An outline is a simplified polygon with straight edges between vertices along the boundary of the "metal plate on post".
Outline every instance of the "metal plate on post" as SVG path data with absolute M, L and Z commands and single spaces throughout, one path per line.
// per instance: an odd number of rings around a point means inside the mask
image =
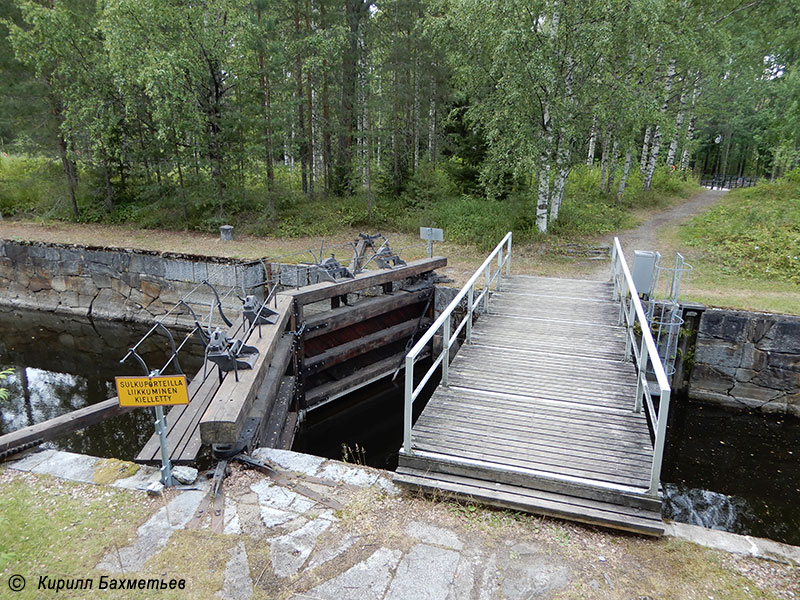
M 427 240 L 441 242 L 443 241 L 443 229 L 428 227 L 420 227 L 420 238 L 423 240 Z

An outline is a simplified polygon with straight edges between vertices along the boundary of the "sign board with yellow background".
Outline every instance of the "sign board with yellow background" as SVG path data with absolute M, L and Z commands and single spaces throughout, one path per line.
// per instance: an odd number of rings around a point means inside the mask
M 141 407 L 167 405 L 189 404 L 186 376 L 171 375 L 167 376 L 139 377 L 115 377 L 116 385 L 120 406 L 131 407 Z

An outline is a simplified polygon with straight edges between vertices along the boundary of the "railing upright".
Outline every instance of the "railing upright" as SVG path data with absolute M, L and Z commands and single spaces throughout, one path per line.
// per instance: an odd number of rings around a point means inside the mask
M 651 467 L 651 478 L 648 493 L 652 495 L 658 495 L 670 401 L 671 389 L 645 314 L 618 238 L 615 238 L 612 254 L 612 268 L 615 296 L 620 301 L 620 324 L 626 327 L 626 360 L 630 359 L 631 350 L 639 350 L 636 357 L 637 377 L 637 390 L 634 405 L 634 411 L 640 413 L 646 400 L 650 424 L 654 434 L 653 459 Z M 647 368 L 649 362 L 659 387 L 659 401 L 657 412 L 655 407 L 647 378 Z M 641 329 L 641 342 L 639 348 L 635 346 L 635 326 L 637 322 Z
M 441 380 L 441 384 L 445 387 L 448 387 L 448 382 L 450 350 L 451 315 L 449 313 L 444 321 L 443 326 L 442 340 L 443 342 L 443 354 Z
M 512 247 L 512 233 L 508 232 L 501 242 L 494 249 L 479 268 L 430 327 L 420 338 L 405 358 L 405 392 L 403 445 L 402 452 L 409 455 L 413 453 L 412 438 L 413 402 L 441 364 L 441 385 L 447 386 L 448 382 L 450 351 L 453 343 L 464 329 L 466 343 L 472 343 L 472 321 L 475 310 L 482 304 L 484 311 L 488 311 L 488 302 L 492 280 L 491 266 L 496 256 L 498 261 L 495 276 L 497 280 L 496 289 L 499 290 L 501 272 L 504 265 L 508 276 Z M 415 388 L 414 383 L 414 364 L 417 357 L 440 329 L 442 333 L 442 353 L 434 358 L 431 365 Z M 455 309 L 467 297 L 467 309 L 464 316 L 454 328 L 451 319 Z M 475 299 L 475 286 L 482 273 L 485 277 L 483 293 Z

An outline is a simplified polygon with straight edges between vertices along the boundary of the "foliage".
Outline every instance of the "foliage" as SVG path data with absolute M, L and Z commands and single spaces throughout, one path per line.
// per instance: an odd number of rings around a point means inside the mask
M 730 192 L 715 208 L 695 218 L 681 230 L 681 238 L 685 243 L 702 249 L 718 266 L 724 274 L 800 284 L 800 170 L 795 170 L 786 177 L 771 183 L 762 183 L 753 188 L 741 189 Z
M 14 373 L 12 369 L 7 369 L 0 371 L 0 384 L 9 376 Z M 7 400 L 9 396 L 8 390 L 0 385 L 0 402 L 1 401 Z

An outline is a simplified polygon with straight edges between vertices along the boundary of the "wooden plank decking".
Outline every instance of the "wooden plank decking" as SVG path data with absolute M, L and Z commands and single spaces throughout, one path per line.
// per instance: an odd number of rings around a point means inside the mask
M 502 280 L 501 292 L 493 295 L 488 313 L 473 326 L 472 344 L 462 346 L 449 368 L 449 387 L 438 387 L 412 429 L 412 454 L 401 453 L 396 480 L 407 485 L 477 499 L 494 504 L 654 535 L 663 533 L 659 498 L 647 495 L 653 451 L 646 416 L 633 412 L 636 387 L 636 370 L 623 360 L 625 344 L 624 329 L 617 326 L 619 305 L 612 301 L 611 283 L 516 276 Z

